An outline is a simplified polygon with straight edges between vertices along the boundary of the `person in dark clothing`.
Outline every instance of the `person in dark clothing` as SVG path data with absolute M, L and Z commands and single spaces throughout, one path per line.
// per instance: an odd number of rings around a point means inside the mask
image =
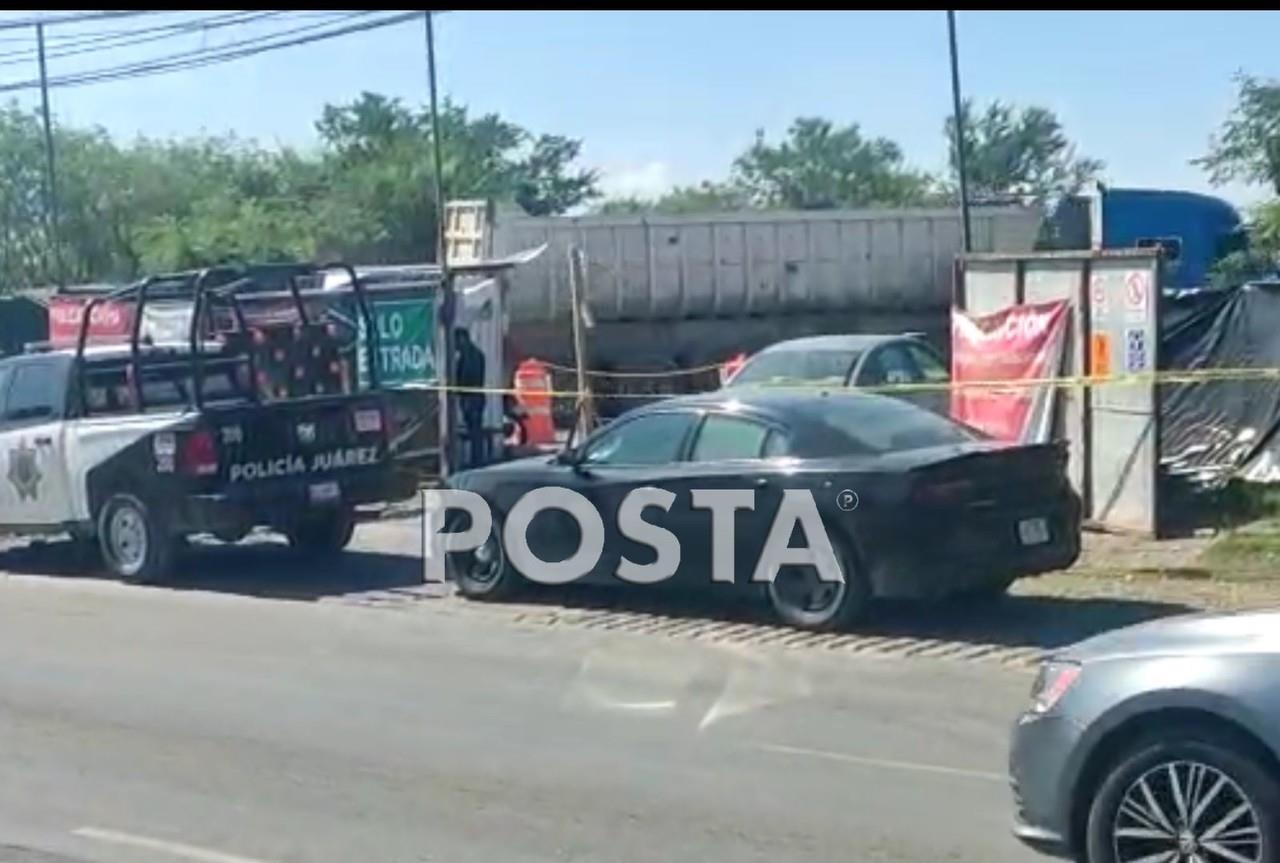
M 473 467 L 485 464 L 488 460 L 488 438 L 483 429 L 483 417 L 485 405 L 485 394 L 478 392 L 465 392 L 470 388 L 483 388 L 485 384 L 486 361 L 483 353 L 472 341 L 467 329 L 460 327 L 454 330 L 456 352 L 455 385 L 465 391 L 458 393 L 457 399 L 464 427 L 463 438 L 470 441 L 470 448 L 468 466 Z

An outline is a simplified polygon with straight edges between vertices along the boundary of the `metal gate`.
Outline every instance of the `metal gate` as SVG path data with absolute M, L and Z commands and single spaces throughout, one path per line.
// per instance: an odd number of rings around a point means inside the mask
M 985 315 L 1016 304 L 1068 300 L 1072 310 L 1064 366 L 1068 380 L 1058 388 L 1056 436 L 1069 441 L 1069 477 L 1083 499 L 1086 519 L 1100 525 L 1157 536 L 1160 404 L 1154 373 L 1159 366 L 1161 280 L 1159 250 L 1124 249 L 1010 255 L 973 253 L 957 260 L 955 305 L 971 315 Z

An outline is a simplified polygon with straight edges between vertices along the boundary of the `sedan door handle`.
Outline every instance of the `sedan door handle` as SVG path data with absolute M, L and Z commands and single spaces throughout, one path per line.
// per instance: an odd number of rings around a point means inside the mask
M 53 442 L 52 438 L 47 436 L 42 436 L 34 439 L 35 445 L 48 446 L 52 446 Z
M 759 487 L 764 487 L 768 486 L 770 482 L 768 478 L 760 477 L 755 480 L 754 486 Z

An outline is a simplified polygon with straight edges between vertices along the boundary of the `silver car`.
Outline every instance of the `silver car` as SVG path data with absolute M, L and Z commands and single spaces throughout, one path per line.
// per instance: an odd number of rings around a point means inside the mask
M 1040 851 L 1093 863 L 1260 863 L 1280 858 L 1280 611 L 1169 618 L 1105 633 L 1059 652 L 1044 663 L 1033 687 L 1031 707 L 1018 719 L 1013 732 L 1010 769 L 1017 811 L 1016 836 Z
M 770 385 L 800 385 L 820 387 L 843 387 L 886 388 L 886 392 L 944 416 L 949 415 L 950 394 L 946 386 L 951 375 L 942 357 L 921 336 L 914 334 L 858 334 L 803 337 L 774 343 L 752 356 L 727 383 L 726 387 Z M 898 385 L 909 385 L 901 392 L 893 392 L 891 388 Z

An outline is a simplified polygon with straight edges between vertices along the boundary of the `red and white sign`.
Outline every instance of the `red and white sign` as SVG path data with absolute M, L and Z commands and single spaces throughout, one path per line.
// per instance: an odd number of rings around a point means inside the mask
M 1040 304 L 1014 306 L 984 317 L 971 317 L 956 308 L 952 312 L 952 379 L 954 384 L 982 384 L 973 386 L 955 386 L 951 392 L 951 413 L 954 418 L 982 430 L 1002 441 L 1028 443 L 1050 439 L 1054 388 L 1053 384 L 1000 386 L 999 382 L 1039 381 L 1056 377 L 1061 367 L 1069 305 L 1065 300 Z
M 1126 276 L 1125 281 L 1126 307 L 1131 310 L 1145 312 L 1148 305 L 1148 274 L 1141 271 L 1133 271 Z
M 78 340 L 85 309 L 89 302 L 89 298 L 60 296 L 52 298 L 49 304 L 49 341 L 55 346 L 63 347 L 75 345 Z M 105 301 L 96 305 L 91 313 L 88 334 L 92 341 L 116 341 L 128 338 L 131 331 L 133 316 L 133 304 Z

